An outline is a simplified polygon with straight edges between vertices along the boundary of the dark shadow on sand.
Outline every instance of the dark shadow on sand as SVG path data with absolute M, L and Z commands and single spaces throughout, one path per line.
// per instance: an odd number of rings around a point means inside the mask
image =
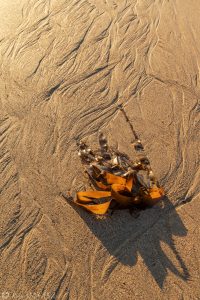
M 128 210 L 115 211 L 113 215 L 109 215 L 103 219 L 99 219 L 73 204 L 71 201 L 67 201 L 79 214 L 96 237 L 101 241 L 103 245 L 114 259 L 111 261 L 106 273 L 105 280 L 114 269 L 119 262 L 125 265 L 134 266 L 137 262 L 137 257 L 140 255 L 152 275 L 161 289 L 167 274 L 168 270 L 184 280 L 189 280 L 189 272 L 181 256 L 176 249 L 173 238 L 173 236 L 187 236 L 187 230 L 176 211 L 176 209 L 166 196 L 163 200 L 163 208 L 159 206 L 141 211 L 139 217 L 136 218 L 130 214 Z M 168 245 L 168 251 L 169 249 L 173 252 L 173 256 L 176 261 L 176 266 L 165 253 L 161 247 L 161 241 Z

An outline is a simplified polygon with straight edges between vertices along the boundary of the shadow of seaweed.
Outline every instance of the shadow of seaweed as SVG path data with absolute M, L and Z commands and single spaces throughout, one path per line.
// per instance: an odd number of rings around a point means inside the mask
M 100 240 L 103 245 L 111 255 L 106 263 L 103 271 L 101 280 L 106 281 L 119 262 L 125 265 L 134 266 L 137 262 L 138 255 L 140 255 L 159 287 L 162 288 L 165 279 L 167 275 L 168 270 L 177 276 L 184 280 L 188 280 L 190 276 L 187 268 L 182 258 L 176 249 L 173 236 L 187 236 L 187 230 L 169 199 L 166 196 L 163 201 L 164 205 L 163 207 L 158 206 L 153 208 L 142 211 L 137 219 L 130 215 L 130 213 L 126 210 L 117 211 L 112 215 L 110 215 L 104 219 L 99 219 L 73 204 L 71 201 L 67 200 L 79 214 L 96 237 Z M 170 257 L 172 253 L 174 263 L 165 253 L 161 246 L 161 241 L 170 248 Z

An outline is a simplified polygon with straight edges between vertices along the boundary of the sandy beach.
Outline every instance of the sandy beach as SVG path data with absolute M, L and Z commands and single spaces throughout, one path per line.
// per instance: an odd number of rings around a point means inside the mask
M 0 1 L 0 299 L 93 300 L 200 300 L 200 237 L 199 233 L 200 213 L 200 51 L 200 2 L 192 0 L 14 0 Z M 74 197 L 77 191 L 88 188 L 89 183 L 80 159 L 77 154 L 77 140 L 87 142 L 94 150 L 98 148 L 98 134 L 103 131 L 110 145 L 134 158 L 132 145 L 133 135 L 122 113 L 118 108 L 119 103 L 123 105 L 131 124 L 141 140 L 154 172 L 166 194 L 165 199 L 158 205 L 140 212 L 136 218 L 128 209 L 118 210 L 102 218 L 98 218 L 66 200 L 63 194 L 68 193 Z

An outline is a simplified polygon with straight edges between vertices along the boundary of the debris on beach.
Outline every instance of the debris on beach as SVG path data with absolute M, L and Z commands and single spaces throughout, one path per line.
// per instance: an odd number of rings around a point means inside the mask
M 96 151 L 92 151 L 90 147 L 85 142 L 80 142 L 77 144 L 78 148 L 78 155 L 79 155 L 91 182 L 94 188 L 93 190 L 81 191 L 77 193 L 76 199 L 72 200 L 78 205 L 81 206 L 90 212 L 99 215 L 105 215 L 109 209 L 117 207 L 120 208 L 142 207 L 140 208 L 150 207 L 157 203 L 164 195 L 163 187 L 161 188 L 152 171 L 149 160 L 145 154 L 142 144 L 134 130 L 131 124 L 130 124 L 134 137 L 133 145 L 136 153 L 136 160 L 131 160 L 125 153 L 121 153 L 119 150 L 109 147 L 106 137 L 100 131 L 99 138 L 99 144 L 100 148 Z M 123 108 L 121 106 L 120 108 L 129 123 L 130 122 L 127 117 Z

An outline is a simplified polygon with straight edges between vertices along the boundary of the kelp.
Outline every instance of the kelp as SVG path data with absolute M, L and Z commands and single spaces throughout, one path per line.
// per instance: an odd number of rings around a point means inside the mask
M 99 149 L 95 151 L 90 148 L 84 141 L 77 142 L 78 154 L 90 181 L 94 189 L 77 192 L 76 198 L 72 201 L 77 205 L 96 215 L 103 215 L 107 213 L 110 207 L 127 208 L 135 207 L 140 208 L 150 207 L 156 204 L 164 195 L 164 190 L 159 184 L 151 168 L 149 159 L 145 154 L 144 148 L 137 134 L 127 116 L 124 109 L 121 104 L 118 108 L 120 109 L 129 125 L 133 135 L 133 146 L 137 155 L 135 160 L 130 159 L 127 154 L 108 146 L 108 140 L 102 132 L 99 133 Z

